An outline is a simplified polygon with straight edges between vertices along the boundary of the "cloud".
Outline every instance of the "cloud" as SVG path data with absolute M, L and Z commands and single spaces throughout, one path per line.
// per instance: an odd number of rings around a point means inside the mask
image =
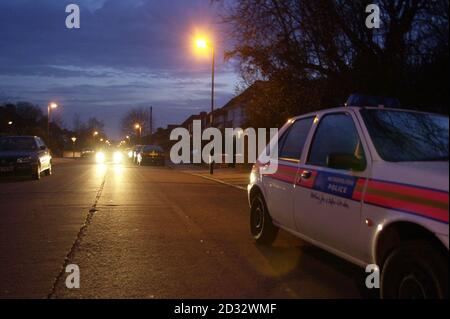
M 0 72 L 1 94 L 4 98 L 26 100 L 44 105 L 50 100 L 59 99 L 64 106 L 64 118 L 68 123 L 75 110 L 85 113 L 86 117 L 98 114 L 105 117 L 110 134 L 117 136 L 117 120 L 129 108 L 138 105 L 154 105 L 160 113 L 159 125 L 173 123 L 175 119 L 182 120 L 194 111 L 207 110 L 209 105 L 210 61 L 195 58 L 191 51 L 191 36 L 198 23 L 204 28 L 216 34 L 217 39 L 221 37 L 221 28 L 217 23 L 216 9 L 209 0 L 177 0 L 163 1 L 141 0 L 70 0 L 16 0 L 0 2 L 0 44 Z M 223 62 L 221 54 L 226 48 L 218 46 L 217 51 L 217 105 L 222 105 L 234 94 L 234 84 L 237 80 L 233 66 Z M 81 28 L 77 30 L 65 29 L 65 5 L 75 2 L 81 6 Z M 108 126 L 108 116 L 112 120 Z

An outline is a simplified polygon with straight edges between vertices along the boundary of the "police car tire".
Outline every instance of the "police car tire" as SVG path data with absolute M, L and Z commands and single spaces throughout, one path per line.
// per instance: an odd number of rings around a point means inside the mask
M 40 180 L 41 178 L 41 169 L 39 165 L 36 166 L 36 170 L 32 175 L 32 179 L 35 180 Z
M 279 228 L 273 224 L 272 219 L 268 211 L 267 206 L 263 197 L 261 194 L 257 194 L 252 201 L 250 219 L 250 229 L 252 236 L 257 244 L 265 246 L 270 246 L 275 240 L 277 236 Z M 256 224 L 256 214 L 259 214 L 261 219 L 258 226 Z M 264 210 L 258 212 L 258 208 Z
M 403 294 L 400 287 L 404 287 L 412 282 L 416 283 L 420 282 L 420 289 L 426 299 L 440 299 L 449 297 L 449 280 L 448 257 L 426 242 L 416 242 L 418 241 L 405 244 L 394 250 L 387 258 L 381 273 L 381 297 L 385 299 L 393 299 L 415 297 Z

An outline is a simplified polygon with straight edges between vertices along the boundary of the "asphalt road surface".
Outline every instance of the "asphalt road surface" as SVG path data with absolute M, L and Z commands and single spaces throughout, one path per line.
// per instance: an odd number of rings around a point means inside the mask
M 0 298 L 285 298 L 361 298 L 374 296 L 364 286 L 365 274 L 363 270 L 283 232 L 271 248 L 262 248 L 255 245 L 249 235 L 246 192 L 171 168 L 100 165 L 79 161 L 54 166 L 54 174 L 39 181 L 19 180 L 0 180 Z M 64 267 L 69 264 L 77 264 L 80 270 L 80 289 L 68 289 L 65 284 L 67 274 Z

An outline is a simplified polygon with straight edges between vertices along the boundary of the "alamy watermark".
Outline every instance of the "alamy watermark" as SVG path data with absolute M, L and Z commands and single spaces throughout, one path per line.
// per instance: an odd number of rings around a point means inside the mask
M 187 164 L 192 163 L 196 164 L 205 163 L 260 163 L 265 166 L 266 173 L 271 174 L 276 173 L 278 166 L 278 128 L 270 128 L 269 132 L 264 128 L 248 128 L 244 130 L 240 128 L 225 128 L 223 133 L 218 128 L 210 127 L 202 131 L 201 120 L 194 120 L 192 127 L 192 134 L 185 128 L 180 127 L 173 130 L 170 135 L 170 140 L 177 141 L 170 150 L 170 160 L 175 164 Z M 269 135 L 269 143 L 266 142 Z M 201 145 L 206 141 L 206 145 Z
M 70 14 L 66 17 L 65 24 L 67 29 L 79 29 L 81 20 L 80 19 L 80 9 L 78 5 L 76 4 L 70 4 L 66 6 L 65 12 Z
M 367 28 L 370 29 L 379 29 L 380 27 L 381 22 L 380 13 L 381 12 L 379 6 L 375 4 L 371 4 L 366 7 L 366 13 L 370 13 L 369 14 L 366 18 L 365 23 Z
M 78 265 L 74 264 L 70 264 L 66 266 L 65 271 L 65 272 L 70 274 L 66 277 L 65 284 L 68 289 L 79 289 L 80 287 L 80 270 Z
M 76 4 L 70 4 L 65 7 L 65 12 L 69 14 L 66 18 L 65 24 L 67 29 L 79 29 L 81 21 L 80 14 L 80 7 Z M 381 11 L 379 6 L 375 4 L 370 4 L 365 7 L 365 12 L 369 14 L 366 19 L 365 22 L 366 27 L 370 29 L 379 29 L 381 24 L 380 13 Z
M 365 284 L 368 289 L 379 289 L 380 287 L 380 268 L 375 264 L 370 264 L 368 265 L 367 265 L 365 270 L 368 274 L 365 281 Z

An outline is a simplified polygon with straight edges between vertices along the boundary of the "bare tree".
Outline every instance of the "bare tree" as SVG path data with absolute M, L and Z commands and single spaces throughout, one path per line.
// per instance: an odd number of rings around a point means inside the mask
M 265 109 L 266 104 L 277 105 L 277 114 L 283 115 L 307 111 L 342 103 L 350 93 L 355 92 L 395 96 L 409 103 L 420 104 L 430 103 L 448 105 L 448 90 L 444 90 L 444 84 L 448 83 L 448 40 L 448 9 L 448 0 L 360 0 L 237 0 L 233 1 L 217 0 L 229 4 L 229 10 L 222 19 L 229 27 L 231 37 L 234 41 L 233 49 L 226 53 L 227 58 L 237 58 L 242 76 L 251 83 L 256 80 L 271 81 L 270 85 L 264 86 L 266 96 L 271 99 L 258 106 Z M 381 12 L 381 29 L 366 28 L 366 6 L 373 3 L 378 4 Z M 432 101 L 423 94 L 425 90 L 431 98 L 435 96 L 437 86 L 447 93 Z M 261 110 L 267 113 L 266 119 L 270 120 L 271 112 Z M 426 82 L 420 80 L 426 76 Z
M 149 119 L 150 117 L 148 109 L 143 107 L 135 107 L 137 108 L 130 109 L 124 116 L 121 121 L 122 134 L 127 135 L 136 135 L 137 133 L 136 124 L 140 124 L 142 135 L 149 131 L 150 126 Z

